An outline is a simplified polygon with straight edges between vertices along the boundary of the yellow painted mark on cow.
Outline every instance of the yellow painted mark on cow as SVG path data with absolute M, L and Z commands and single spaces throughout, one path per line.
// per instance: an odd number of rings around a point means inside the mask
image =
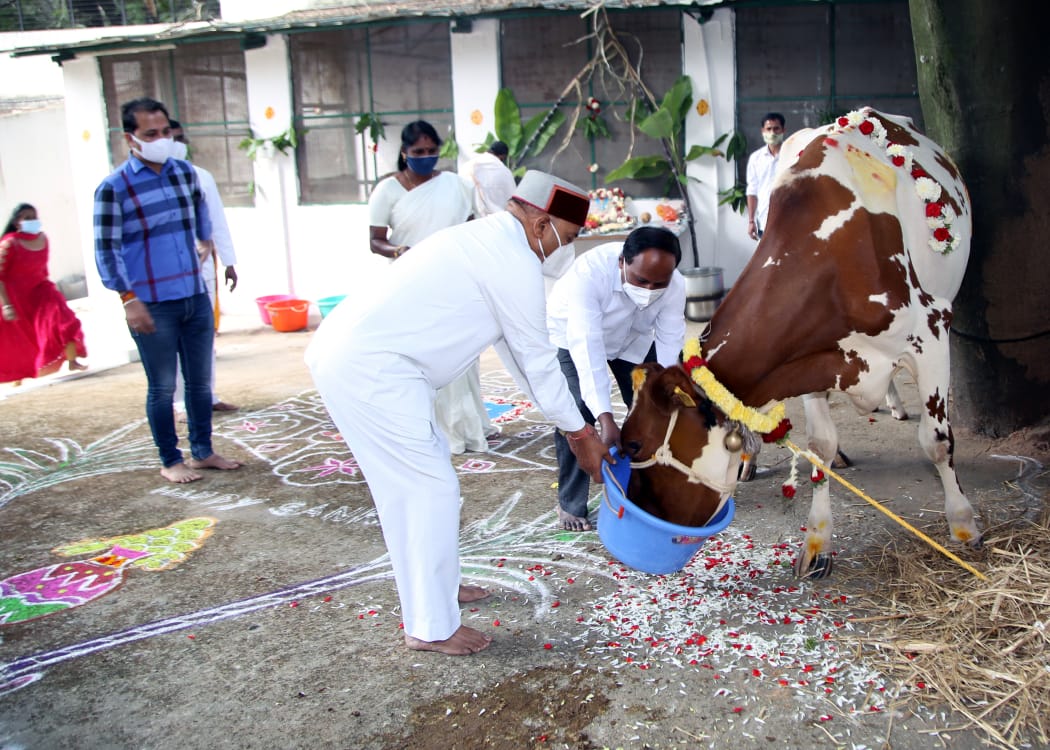
M 895 205 L 895 197 L 897 182 L 897 174 L 894 168 L 880 161 L 867 152 L 852 147 L 845 150 L 845 156 L 854 174 L 856 192 L 860 200 L 869 210 L 880 213 L 893 211 Z
M 633 389 L 635 393 L 639 392 L 645 383 L 646 377 L 646 371 L 642 368 L 639 367 L 634 369 L 631 376 Z

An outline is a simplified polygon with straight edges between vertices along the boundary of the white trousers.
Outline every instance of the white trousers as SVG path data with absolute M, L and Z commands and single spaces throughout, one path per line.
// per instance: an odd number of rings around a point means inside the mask
M 458 455 L 467 451 L 484 452 L 488 450 L 487 435 L 498 433 L 498 427 L 491 426 L 481 393 L 479 360 L 475 360 L 469 369 L 446 386 L 438 390 L 435 406 L 437 424 L 447 439 L 452 453 Z
M 377 378 L 377 372 L 354 371 L 352 367 L 320 366 L 311 369 L 313 378 L 326 407 L 365 476 L 379 516 L 400 599 L 405 634 L 428 642 L 450 638 L 461 625 L 458 592 L 461 578 L 459 553 L 460 493 L 459 480 L 451 464 L 448 443 L 434 423 L 434 391 L 421 376 L 412 379 L 398 378 L 391 388 L 361 396 L 363 378 Z

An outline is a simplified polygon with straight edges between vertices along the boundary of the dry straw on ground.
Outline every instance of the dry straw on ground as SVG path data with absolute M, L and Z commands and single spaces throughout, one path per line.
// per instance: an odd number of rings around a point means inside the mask
M 858 638 L 863 652 L 877 670 L 911 688 L 907 695 L 928 705 L 940 698 L 965 719 L 960 725 L 944 729 L 974 729 L 985 734 L 991 744 L 1005 748 L 1050 744 L 1050 513 L 1044 496 L 1040 520 L 1017 520 L 986 531 L 984 548 L 977 566 L 989 579 L 982 582 L 915 538 L 902 538 L 873 565 L 879 584 L 853 603 L 885 614 L 857 618 L 868 626 Z

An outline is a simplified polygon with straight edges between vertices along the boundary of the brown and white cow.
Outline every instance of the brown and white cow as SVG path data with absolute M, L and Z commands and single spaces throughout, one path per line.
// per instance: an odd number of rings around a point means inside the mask
M 960 488 L 953 465 L 954 439 L 948 417 L 950 306 L 963 278 L 971 240 L 971 210 L 967 191 L 953 162 L 937 145 L 916 130 L 909 119 L 863 109 L 825 127 L 797 132 L 785 141 L 772 194 L 767 228 L 752 258 L 710 321 L 703 347 L 710 371 L 743 403 L 755 408 L 803 394 L 811 450 L 829 464 L 838 444 L 825 395 L 830 390 L 845 392 L 862 414 L 872 411 L 886 395 L 895 371 L 906 367 L 917 381 L 922 404 L 918 441 L 940 475 L 952 537 L 976 547 L 981 541 L 971 505 Z M 832 524 L 828 482 L 815 484 L 805 541 L 796 566 L 799 575 L 823 576 L 830 572 Z M 653 415 L 638 411 L 646 400 L 635 395 L 636 406 L 623 425 L 620 441 L 635 460 L 648 459 L 667 422 L 652 427 Z M 709 446 L 696 446 L 686 463 L 703 450 L 732 452 L 712 439 Z

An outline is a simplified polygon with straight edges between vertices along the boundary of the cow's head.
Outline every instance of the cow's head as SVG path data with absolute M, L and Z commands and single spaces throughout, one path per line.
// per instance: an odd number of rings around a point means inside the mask
M 698 394 L 691 379 L 681 367 L 665 368 L 653 362 L 636 367 L 632 374 L 634 403 L 621 431 L 621 445 L 636 468 L 631 481 L 632 501 L 666 520 L 686 526 L 700 526 L 707 522 L 721 502 L 735 487 L 742 449 L 739 431 L 711 402 Z

